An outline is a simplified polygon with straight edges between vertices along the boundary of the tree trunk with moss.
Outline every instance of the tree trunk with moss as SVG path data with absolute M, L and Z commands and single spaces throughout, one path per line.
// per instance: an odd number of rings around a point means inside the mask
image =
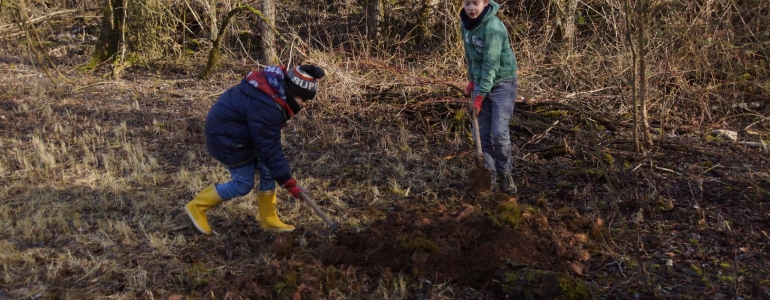
M 228 27 L 233 17 L 242 11 L 248 11 L 259 17 L 260 20 L 264 23 L 267 30 L 272 30 L 273 35 L 278 33 L 271 21 L 260 11 L 248 5 L 242 5 L 231 10 L 224 19 L 216 40 L 214 41 L 213 46 L 209 53 L 208 61 L 204 70 L 199 77 L 203 79 L 208 79 L 213 71 L 219 64 L 222 41 Z
M 435 10 L 439 3 L 439 0 L 422 0 L 422 5 L 420 9 L 419 18 L 419 24 L 418 41 L 424 41 L 429 40 L 433 33 L 432 29 L 435 24 L 436 20 L 435 14 Z
M 168 11 L 163 9 L 161 0 L 103 0 L 101 29 L 94 52 L 89 63 L 79 69 L 86 71 L 92 70 L 102 65 L 112 66 L 112 77 L 118 80 L 123 70 L 140 63 L 147 63 L 168 55 L 174 48 L 172 37 L 176 35 L 175 28 L 168 23 Z
M 89 70 L 93 69 L 108 59 L 119 51 L 121 35 L 121 31 L 124 13 L 124 5 L 123 0 L 104 0 L 102 11 L 102 22 L 96 48 L 88 65 L 83 68 Z
M 559 0 L 554 2 L 555 6 L 554 29 L 554 38 L 564 46 L 571 49 L 574 45 L 575 35 L 575 18 L 577 6 L 577 0 Z

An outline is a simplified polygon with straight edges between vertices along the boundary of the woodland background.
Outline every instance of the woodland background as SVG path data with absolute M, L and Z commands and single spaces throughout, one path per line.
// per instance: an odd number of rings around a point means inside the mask
M 511 125 L 519 197 L 468 193 L 466 173 L 474 164 L 464 87 L 466 79 L 458 16 L 462 1 L 416 0 L 289 0 L 250 2 L 222 0 L 152 0 L 56 1 L 0 0 L 0 184 L 0 298 L 218 298 L 451 299 L 532 298 L 696 298 L 767 299 L 770 295 L 770 268 L 768 264 L 770 173 L 767 145 L 770 121 L 770 2 L 759 0 L 539 0 L 501 1 L 499 16 L 507 26 L 519 66 L 519 98 Z M 285 149 L 301 185 L 307 187 L 322 208 L 356 238 L 337 245 L 313 211 L 282 193 L 279 209 L 283 217 L 300 229 L 284 236 L 265 233 L 256 226 L 253 194 L 227 204 L 210 213 L 217 235 L 198 237 L 180 207 L 209 183 L 227 181 L 227 172 L 206 154 L 202 130 L 206 112 L 217 96 L 253 69 L 272 64 L 318 64 L 328 70 L 317 99 L 285 128 Z

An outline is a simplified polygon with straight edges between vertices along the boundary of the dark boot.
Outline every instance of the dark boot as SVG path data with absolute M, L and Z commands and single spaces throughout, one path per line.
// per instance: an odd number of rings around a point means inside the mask
M 500 189 L 505 193 L 511 196 L 517 194 L 517 188 L 514 182 L 513 178 L 511 174 L 502 174 L 498 176 L 498 181 Z

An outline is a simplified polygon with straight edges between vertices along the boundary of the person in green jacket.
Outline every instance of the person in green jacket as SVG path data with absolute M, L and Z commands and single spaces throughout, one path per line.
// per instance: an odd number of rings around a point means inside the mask
M 468 83 L 465 90 L 472 98 L 472 109 L 477 111 L 481 144 L 485 159 L 485 167 L 493 172 L 493 184 L 496 180 L 502 191 L 510 195 L 517 194 L 517 188 L 512 177 L 511 142 L 508 124 L 513 113 L 518 83 L 517 74 L 517 64 L 505 26 L 496 15 L 500 8 L 499 4 L 492 0 L 463 0 L 464 9 L 460 12 L 462 36 L 467 63 Z

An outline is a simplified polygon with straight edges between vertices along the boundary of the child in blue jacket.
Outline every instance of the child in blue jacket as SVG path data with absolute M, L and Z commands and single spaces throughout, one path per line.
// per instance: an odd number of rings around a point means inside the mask
M 501 5 L 492 0 L 463 0 L 463 10 L 459 13 L 462 22 L 461 29 L 467 63 L 468 83 L 465 91 L 473 97 L 472 108 L 477 111 L 482 151 L 485 157 L 485 168 L 490 170 L 503 191 L 510 195 L 517 194 L 517 189 L 512 176 L 511 143 L 509 128 L 509 123 L 514 110 L 517 87 L 517 62 L 511 47 L 507 30 L 502 22 L 496 15 Z
M 237 85 L 226 91 L 209 110 L 205 125 L 206 146 L 210 155 L 225 165 L 230 173 L 232 180 L 226 183 L 214 184 L 201 191 L 195 198 L 186 204 L 185 209 L 196 228 L 205 235 L 212 232 L 206 216 L 206 211 L 217 206 L 223 201 L 248 194 L 255 186 L 255 173 L 259 172 L 259 185 L 257 190 L 259 219 L 263 229 L 282 231 L 293 231 L 294 226 L 283 223 L 277 216 L 275 182 L 286 189 L 296 198 L 300 199 L 300 193 L 304 191 L 292 176 L 289 165 L 283 152 L 281 141 L 281 129 L 289 119 L 301 110 L 304 102 L 313 99 L 317 90 L 317 80 L 326 76 L 323 69 L 313 65 L 303 65 L 287 70 L 281 66 L 269 66 L 262 70 L 252 71 Z

